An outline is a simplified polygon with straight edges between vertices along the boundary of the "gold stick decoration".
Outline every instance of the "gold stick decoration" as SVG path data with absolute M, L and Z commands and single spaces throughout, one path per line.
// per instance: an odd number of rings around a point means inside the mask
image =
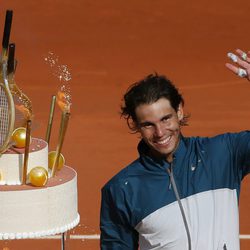
M 70 115 L 70 112 L 64 111 L 63 113 L 62 111 L 62 116 L 61 121 L 59 135 L 58 143 L 56 151 L 55 160 L 53 165 L 52 170 L 51 176 L 54 177 L 56 172 L 59 161 L 60 153 L 61 155 L 61 150 L 63 145 L 64 139 L 66 132 Z
M 22 174 L 22 185 L 25 185 L 27 180 L 27 171 L 28 165 L 29 149 L 30 143 L 31 127 L 31 120 L 29 120 L 27 121 L 26 130 L 26 136 L 25 145 L 24 162 Z
M 47 128 L 46 135 L 45 139 L 48 144 L 49 144 L 51 133 L 52 126 L 53 122 L 54 113 L 55 107 L 56 97 L 57 96 L 53 95 L 51 100 L 50 111 L 48 123 Z

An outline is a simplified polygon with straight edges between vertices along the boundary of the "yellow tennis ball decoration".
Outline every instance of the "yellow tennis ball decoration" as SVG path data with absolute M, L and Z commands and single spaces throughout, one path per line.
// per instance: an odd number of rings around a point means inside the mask
M 18 148 L 22 148 L 25 147 L 26 135 L 26 128 L 22 127 L 18 127 L 20 128 L 15 129 L 12 134 L 12 139 L 14 143 L 14 146 Z
M 29 172 L 29 180 L 32 185 L 37 187 L 41 187 L 45 186 L 48 180 L 48 174 L 47 170 L 43 167 L 39 166 L 35 167 Z
M 49 151 L 48 158 L 48 166 L 51 170 L 53 167 L 54 163 L 56 159 L 56 151 L 51 151 L 50 153 Z M 57 170 L 61 170 L 62 168 L 65 164 L 65 160 L 64 156 L 60 153 L 59 161 L 58 163 Z

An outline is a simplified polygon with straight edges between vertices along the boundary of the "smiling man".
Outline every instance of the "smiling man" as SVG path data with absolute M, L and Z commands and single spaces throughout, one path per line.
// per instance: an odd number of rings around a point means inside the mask
M 165 157 L 167 161 L 171 162 L 173 153 L 177 147 L 180 139 L 180 122 L 183 118 L 183 109 L 181 103 L 176 110 L 172 107 L 170 101 L 162 96 L 161 98 L 154 102 L 149 104 L 142 104 L 138 105 L 135 109 L 136 121 L 136 125 L 145 143 L 149 146 L 151 155 L 157 157 Z
M 144 250 L 155 249 L 182 250 L 220 250 L 239 249 L 238 201 L 241 182 L 244 176 L 250 172 L 250 133 L 246 131 L 238 133 L 228 133 L 209 138 L 193 137 L 184 137 L 181 133 L 181 127 L 187 124 L 187 117 L 183 112 L 184 101 L 178 90 L 165 76 L 151 75 L 132 85 L 124 96 L 124 104 L 122 108 L 122 115 L 126 118 L 129 128 L 133 131 L 141 134 L 141 139 L 138 146 L 139 157 L 110 180 L 102 189 L 101 224 L 101 250 L 136 249 Z

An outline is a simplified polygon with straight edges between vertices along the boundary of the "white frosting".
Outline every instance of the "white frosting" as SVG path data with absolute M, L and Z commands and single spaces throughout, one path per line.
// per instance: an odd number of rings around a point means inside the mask
M 21 185 L 21 171 L 23 163 L 23 154 L 7 153 L 0 156 L 0 173 L 2 178 L 0 182 L 0 240 L 17 239 L 25 239 L 38 238 L 46 236 L 53 235 L 65 232 L 76 226 L 79 222 L 80 218 L 78 212 L 77 185 L 77 173 L 72 169 L 65 166 L 61 171 L 61 176 L 56 179 L 51 180 L 51 184 L 41 188 L 31 187 L 27 188 L 21 187 L 6 187 L 6 185 Z M 43 143 L 43 146 L 38 147 L 29 154 L 28 167 L 28 173 L 33 167 L 42 166 L 48 169 L 48 146 Z M 37 139 L 37 141 L 42 141 Z
M 1 176 L 0 181 L 0 185 L 20 185 L 21 183 L 22 175 L 22 171 L 24 159 L 24 154 L 12 153 L 4 153 L 4 154 L 0 156 L 0 174 Z M 27 170 L 28 174 L 32 168 L 39 166 L 41 166 L 48 170 L 48 148 L 47 144 L 43 149 L 39 144 L 39 142 L 41 142 L 45 143 L 43 140 L 35 138 L 31 139 L 37 142 L 37 144 L 34 152 L 31 148 L 31 152 L 29 154 Z
M 0 191 L 0 198 L 1 202 L 0 211 L 0 240 L 13 239 L 40 238 L 41 237 L 65 232 L 76 226 L 79 222 L 77 194 L 77 173 L 72 169 L 66 166 L 64 167 L 71 175 L 68 181 L 64 180 L 66 182 L 60 182 L 60 178 L 56 183 L 51 186 L 40 188 L 22 189 L 22 188 L 15 190 Z
M 77 216 L 70 224 L 69 224 L 59 227 L 45 231 L 31 232 L 13 233 L 0 233 L 0 240 L 4 240 L 23 239 L 27 239 L 42 238 L 46 236 L 54 235 L 66 232 L 66 231 L 70 230 L 79 224 L 80 220 L 80 217 L 78 213 Z
M 9 180 L 11 181 L 6 180 L 2 180 L 1 182 L 0 180 L 0 185 L 21 185 L 21 183 L 18 179 L 18 181 Z

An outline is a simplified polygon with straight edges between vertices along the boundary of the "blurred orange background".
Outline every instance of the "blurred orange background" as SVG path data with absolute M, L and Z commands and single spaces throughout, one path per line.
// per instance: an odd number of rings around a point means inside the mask
M 226 69 L 224 65 L 228 60 L 226 56 L 227 52 L 240 48 L 244 50 L 250 50 L 249 15 L 250 0 L 243 0 L 238 3 L 232 0 L 193 0 L 189 1 L 141 0 L 128 1 L 116 0 L 52 0 L 35 1 L 31 0 L 0 0 L 0 35 L 3 29 L 6 8 L 14 11 L 10 41 L 16 43 L 16 56 L 18 60 L 16 75 L 16 83 L 32 100 L 35 116 L 33 136 L 45 138 L 51 96 L 58 91 L 62 83 L 53 73 L 53 69 L 44 61 L 50 52 L 57 56 L 60 65 L 66 65 L 72 76 L 70 83 L 72 98 L 72 113 L 63 148 L 66 164 L 73 167 L 78 173 L 79 212 L 81 216 L 80 225 L 69 233 L 73 235 L 86 235 L 99 234 L 100 189 L 108 179 L 137 157 L 136 149 L 138 137 L 130 133 L 124 120 L 120 119 L 119 112 L 122 95 L 130 84 L 153 72 L 166 75 L 180 88 L 186 102 L 185 108 L 191 115 L 190 123 L 182 132 L 187 136 L 194 135 L 209 136 L 224 132 L 250 129 L 250 84 L 244 79 L 239 79 Z M 0 248 L 19 249 L 60 249 L 60 240 L 18 240 L 14 241 L 0 241 Z M 248 189 L 250 185 L 250 179 L 246 178 L 243 185 L 240 203 L 240 234 L 250 234 L 250 221 L 247 213 L 250 209 Z M 66 249 L 99 250 L 99 240 L 68 240 Z M 57 108 L 52 135 L 51 150 L 55 149 L 60 119 L 60 113 Z M 250 240 L 241 240 L 241 249 L 245 250 L 250 249 Z

